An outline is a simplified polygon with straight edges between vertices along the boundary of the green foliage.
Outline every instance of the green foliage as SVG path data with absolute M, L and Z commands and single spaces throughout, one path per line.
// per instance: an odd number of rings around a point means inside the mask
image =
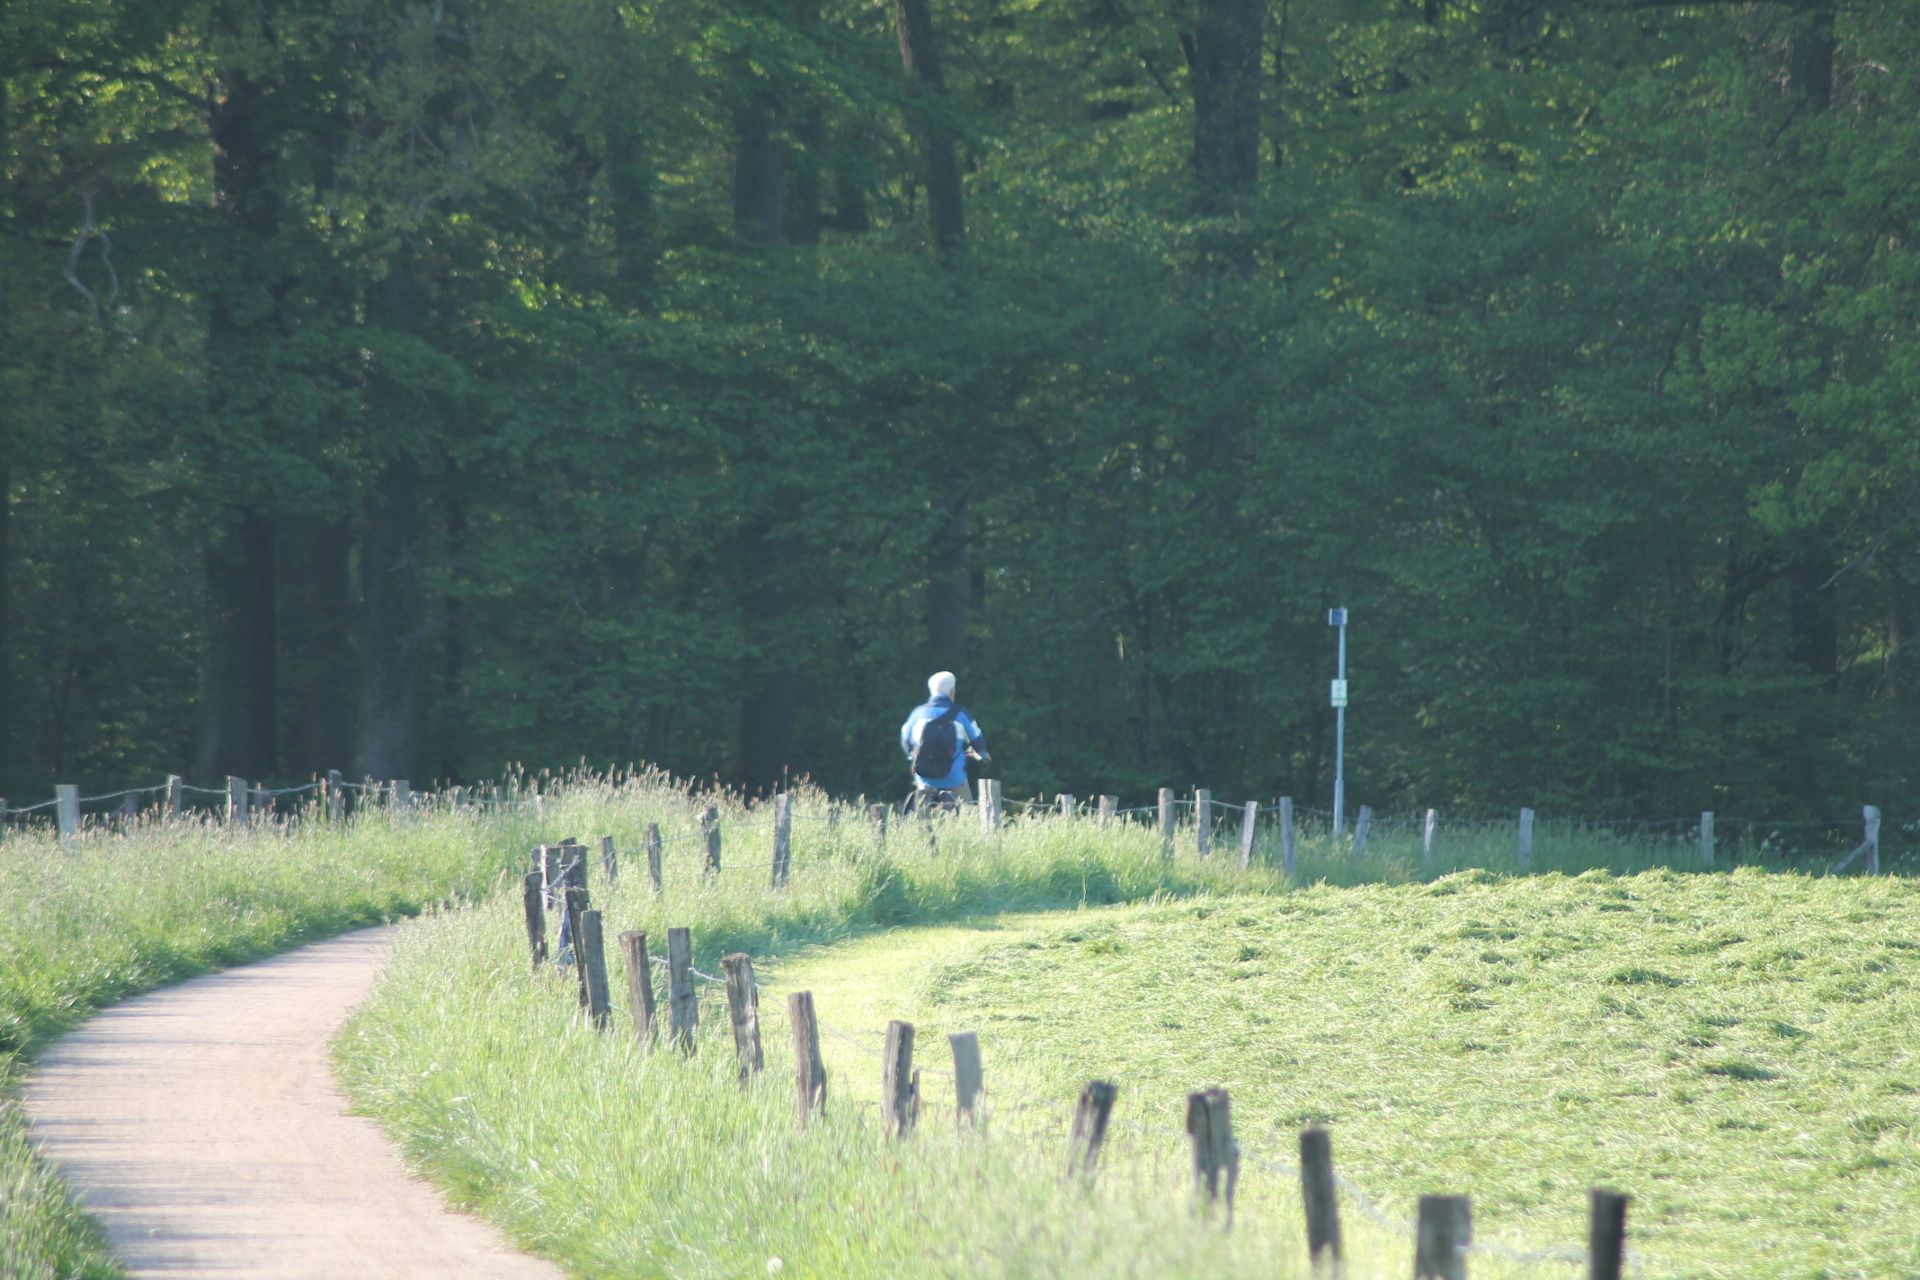
M 909 92 L 885 6 L 315 0 L 97 5 L 30 2 L 4 10 L 0 154 L 0 435 L 8 453 L 7 791 L 157 768 L 296 777 L 330 766 L 471 779 L 502 761 L 653 760 L 687 774 L 741 776 L 744 738 L 793 716 L 779 764 L 842 790 L 893 791 L 904 781 L 888 733 L 928 670 L 930 556 L 964 497 L 970 598 L 962 694 L 997 736 L 997 767 L 1013 789 L 1141 794 L 1168 782 L 1325 802 L 1331 783 L 1325 607 L 1354 609 L 1353 796 L 1405 806 L 1835 817 L 1912 790 L 1915 591 L 1911 209 L 1916 47 L 1900 6 L 1875 0 L 1838 10 L 1830 45 L 1799 9 L 1297 0 L 1268 7 L 1260 182 L 1216 218 L 1193 215 L 1189 6 L 955 0 L 936 8 L 951 93 L 930 109 Z M 238 673 L 205 578 L 251 518 L 279 529 L 281 605 L 308 586 L 286 548 L 311 522 L 348 529 L 355 557 L 331 607 L 298 616 L 267 599 L 259 623 L 281 663 Z M 930 110 L 964 140 L 969 249 L 938 265 L 928 257 L 914 121 Z M 749 116 L 785 169 L 781 244 L 734 220 Z M 264 680 L 281 741 L 222 766 L 214 690 Z M 307 730 L 357 682 L 304 661 L 319 648 L 362 666 L 361 760 Z M 388 635 L 372 599 L 400 565 L 407 607 Z M 418 745 L 375 757 L 376 716 L 400 716 Z M 89 206 L 112 244 L 76 238 Z

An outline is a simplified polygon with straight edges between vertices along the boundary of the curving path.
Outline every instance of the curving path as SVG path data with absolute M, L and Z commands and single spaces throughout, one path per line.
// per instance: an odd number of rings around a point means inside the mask
M 365 999 L 386 961 L 397 926 L 367 929 L 128 1000 L 99 1014 L 42 1055 L 23 1092 L 35 1139 L 106 1230 L 131 1276 L 161 1278 L 217 1276 L 224 1280 L 399 1280 L 558 1280 L 562 1273 L 551 1264 L 513 1252 L 480 1220 L 448 1210 L 430 1186 L 412 1177 L 372 1120 L 349 1115 L 331 1076 L 328 1042 L 351 1010 Z

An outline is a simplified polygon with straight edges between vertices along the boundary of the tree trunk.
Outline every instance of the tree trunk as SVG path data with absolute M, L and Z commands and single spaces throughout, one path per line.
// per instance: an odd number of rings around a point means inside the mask
M 735 111 L 734 219 L 738 230 L 763 244 L 784 244 L 783 219 L 784 158 L 772 132 L 779 103 L 769 92 L 757 91 Z
M 361 769 L 374 778 L 412 778 L 417 769 L 420 740 L 420 687 L 427 614 L 420 579 L 423 546 L 420 515 L 422 474 L 417 458 L 403 451 L 386 460 L 363 501 L 361 552 L 362 613 L 360 751 Z M 402 262 L 368 295 L 368 321 L 397 333 L 419 335 L 424 327 L 423 303 L 411 264 Z M 391 436 L 411 435 L 421 408 L 416 398 L 396 384 L 390 371 L 375 368 L 369 384 L 370 417 Z
M 799 123 L 798 132 L 803 151 L 798 164 L 794 166 L 786 190 L 785 224 L 789 243 L 809 245 L 818 243 L 823 220 L 822 209 L 823 186 L 821 165 L 825 139 L 824 113 L 817 104 L 809 107 Z
M 918 83 L 921 108 L 916 123 L 928 204 L 930 237 L 936 252 L 943 254 L 960 249 L 964 239 L 964 214 L 961 178 L 954 137 L 935 117 L 946 92 L 928 0 L 894 0 L 896 27 L 903 66 Z
M 1192 80 L 1195 117 L 1193 161 L 1201 211 L 1208 213 L 1222 212 L 1234 196 L 1251 190 L 1257 184 L 1260 125 L 1260 64 L 1265 0 L 1199 0 L 1194 25 L 1180 37 Z
M 1815 114 L 1825 112 L 1831 104 L 1833 62 L 1835 51 L 1835 9 L 1831 3 L 1811 3 L 1793 14 L 1795 28 L 1789 44 L 1787 75 L 1789 92 L 1804 99 Z
M 742 784 L 758 794 L 770 794 L 792 774 L 798 695 L 798 682 L 784 625 L 794 612 L 794 558 L 791 540 L 771 531 L 771 521 L 759 521 L 748 529 L 746 549 L 750 564 L 744 608 L 751 640 L 759 646 L 762 655 L 748 676 L 749 695 L 742 705 L 740 769 Z
M 353 688 L 355 676 L 352 659 L 351 528 L 347 522 L 308 517 L 284 517 L 276 522 L 281 652 L 280 665 L 287 716 L 282 737 L 282 758 L 287 772 L 293 776 L 352 768 L 353 759 Z
M 204 553 L 207 631 L 201 702 L 202 722 L 197 761 L 198 773 L 207 780 L 233 774 L 255 780 L 277 773 L 276 712 L 277 676 L 277 627 L 274 573 L 274 524 L 257 511 L 243 511 L 237 525 L 207 547 Z
M 362 548 L 362 679 L 360 766 L 364 773 L 378 779 L 412 777 L 419 754 L 419 685 L 424 632 L 424 611 L 420 585 L 420 469 L 416 460 L 404 456 L 388 462 L 364 505 Z
M 1838 630 L 1835 589 L 1830 583 L 1836 569 L 1830 558 L 1816 556 L 1796 563 L 1788 572 L 1788 622 L 1790 641 L 1789 658 L 1830 686 L 1837 687 L 1839 671 Z
M 11 474 L 10 467 L 0 462 L 0 772 L 10 767 L 10 659 L 12 651 L 12 639 L 10 627 L 10 606 L 11 564 L 9 547 Z M 4 340 L 8 330 L 4 327 L 5 299 L 0 296 L 0 340 Z M 5 108 L 4 90 L 0 90 L 0 112 Z
M 969 599 L 968 551 L 969 505 L 963 497 L 950 511 L 946 523 L 933 540 L 928 557 L 928 660 L 937 669 L 956 670 L 964 655 Z

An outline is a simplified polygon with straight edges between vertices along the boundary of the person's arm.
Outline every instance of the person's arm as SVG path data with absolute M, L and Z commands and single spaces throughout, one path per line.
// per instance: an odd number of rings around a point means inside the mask
M 966 749 L 967 754 L 983 762 L 990 762 L 991 758 L 984 734 L 970 714 L 966 714 L 964 723 L 968 738 Z
M 910 714 L 901 727 L 900 736 L 900 741 L 903 752 L 910 761 L 914 754 L 913 732 L 921 719 L 917 711 Z

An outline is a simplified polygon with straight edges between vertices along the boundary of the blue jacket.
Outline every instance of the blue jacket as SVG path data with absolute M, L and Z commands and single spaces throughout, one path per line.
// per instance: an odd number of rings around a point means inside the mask
M 952 770 L 943 778 L 922 778 L 916 773 L 916 782 L 922 786 L 944 789 L 958 789 L 966 785 L 966 750 L 970 745 L 979 751 L 985 751 L 984 736 L 976 722 L 963 707 L 955 714 L 956 750 Z M 921 725 L 944 714 L 955 705 L 950 696 L 938 695 L 912 711 L 901 727 L 900 738 L 902 748 L 910 764 L 919 745 Z

